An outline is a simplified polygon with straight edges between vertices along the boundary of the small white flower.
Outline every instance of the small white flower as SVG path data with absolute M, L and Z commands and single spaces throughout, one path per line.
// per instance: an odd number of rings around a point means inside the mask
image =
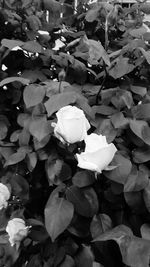
M 8 203 L 7 202 L 10 197 L 10 192 L 7 186 L 2 183 L 0 183 L 0 210 L 7 207 Z
M 78 142 L 84 140 L 87 135 L 87 131 L 89 130 L 90 126 L 89 122 L 88 121 L 85 116 L 84 112 L 80 109 L 74 106 L 69 105 L 60 109 L 56 114 L 57 119 L 57 123 L 53 123 L 52 125 L 54 128 L 54 133 L 57 138 L 62 142 L 64 143 L 68 143 L 72 144 L 76 142 Z
M 26 237 L 28 233 L 29 227 L 28 228 L 25 224 L 25 221 L 23 219 L 19 218 L 14 218 L 11 220 L 9 220 L 6 228 L 6 232 L 8 233 L 9 237 L 9 241 L 11 245 L 12 246 L 17 245 L 17 248 L 20 244 L 20 243 L 24 237 Z
M 91 133 L 93 134 L 89 135 L 85 138 L 85 142 L 86 146 L 85 147 L 85 151 L 80 154 L 76 154 L 78 162 L 78 166 L 81 168 L 86 169 L 100 173 L 103 171 L 101 170 L 105 170 L 112 160 L 117 150 L 114 144 L 113 143 L 109 144 L 108 144 L 105 136 L 94 134 L 96 133 Z

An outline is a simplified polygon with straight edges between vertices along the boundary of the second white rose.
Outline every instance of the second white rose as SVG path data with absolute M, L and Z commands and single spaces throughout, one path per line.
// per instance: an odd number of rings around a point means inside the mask
M 107 168 L 107 167 L 111 162 L 117 150 L 114 144 L 113 143 L 109 144 L 107 143 L 106 138 L 105 136 L 95 134 L 94 132 L 93 134 L 89 135 L 85 138 L 85 142 L 86 146 L 85 147 L 85 151 L 80 154 L 76 154 L 78 162 L 78 166 L 81 168 L 86 169 L 100 173 Z
M 72 144 L 76 142 L 78 142 L 84 140 L 87 135 L 87 131 L 89 130 L 90 126 L 89 122 L 88 121 L 85 116 L 84 112 L 80 109 L 75 106 L 74 106 L 69 105 L 62 108 L 56 113 L 57 119 L 57 123 L 53 123 L 52 125 L 54 128 L 54 133 L 56 137 L 64 143 L 68 143 Z
M 0 210 L 7 207 L 8 203 L 7 201 L 9 200 L 10 196 L 10 192 L 8 188 L 5 184 L 1 183 L 0 184 Z
M 9 240 L 11 245 L 12 246 L 16 245 L 18 247 L 23 238 L 27 236 L 28 232 L 28 228 L 30 228 L 25 225 L 25 221 L 23 219 L 19 218 L 14 218 L 10 220 L 9 220 L 6 228 L 6 232 L 7 232 L 9 236 Z

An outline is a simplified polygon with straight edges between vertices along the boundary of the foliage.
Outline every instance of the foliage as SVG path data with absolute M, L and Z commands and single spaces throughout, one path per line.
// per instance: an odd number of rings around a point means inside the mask
M 32 266 L 45 267 L 51 266 L 68 267 L 87 267 L 114 266 L 148 267 L 150 259 L 150 170 L 150 90 L 149 86 L 150 78 L 150 37 L 149 22 L 143 22 L 144 14 L 150 14 L 150 4 L 137 2 L 129 8 L 124 8 L 118 4 L 98 1 L 89 5 L 87 0 L 78 1 L 77 9 L 71 14 L 66 12 L 73 9 L 73 5 L 67 3 L 63 4 L 54 0 L 2 0 L 0 4 L 0 38 L 1 42 L 0 53 L 1 66 L 0 79 L 0 182 L 6 185 L 10 188 L 11 195 L 6 208 L 0 210 L 0 266 L 28 267 Z M 83 110 L 91 126 L 89 133 L 95 133 L 105 135 L 108 143 L 113 142 L 118 149 L 110 166 L 101 173 L 96 174 L 92 171 L 80 169 L 77 165 L 77 159 L 75 155 L 83 151 L 85 145 L 84 141 L 71 144 L 65 144 L 58 140 L 54 134 L 53 124 L 56 120 L 56 112 L 61 108 L 68 105 L 74 105 Z M 11 246 L 6 231 L 6 227 L 9 220 L 16 217 L 24 219 L 29 229 L 27 237 L 23 239 L 19 247 Z M 55 42 L 58 38 L 63 42 L 63 46 L 56 50 Z M 49 10 L 49 21 L 46 20 L 45 10 Z

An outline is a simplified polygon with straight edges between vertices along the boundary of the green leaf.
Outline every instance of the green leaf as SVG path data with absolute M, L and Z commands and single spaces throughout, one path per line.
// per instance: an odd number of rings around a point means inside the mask
M 73 204 L 63 198 L 60 198 L 58 194 L 60 192 L 59 191 L 58 187 L 56 191 L 55 189 L 51 194 L 49 199 L 46 205 L 44 213 L 45 213 L 45 225 L 48 232 L 52 240 L 53 243 L 57 237 L 65 230 L 66 230 L 70 223 L 73 217 L 74 209 Z
M 150 240 L 150 225 L 146 223 L 142 225 L 140 229 L 141 235 L 143 239 Z
M 110 217 L 106 214 L 97 214 L 99 215 L 95 215 L 92 220 L 90 227 L 91 234 L 93 239 L 94 239 L 98 236 L 99 236 L 103 233 L 104 233 L 112 228 L 112 221 Z
M 91 22 L 95 21 L 96 19 L 97 21 L 97 17 L 99 13 L 99 10 L 97 9 L 92 9 L 88 11 L 85 17 L 86 21 Z
M 144 126 L 142 129 L 142 140 L 148 145 L 150 145 L 150 127 L 148 126 Z
M 101 120 L 95 131 L 95 133 L 104 135 L 105 137 L 106 135 L 107 142 L 110 143 L 114 140 L 117 134 L 117 131 L 113 126 L 110 119 L 103 119 L 105 120 Z
M 24 151 L 18 151 L 15 153 L 10 155 L 6 161 L 4 166 L 6 167 L 7 166 L 16 164 L 20 162 L 25 159 L 26 155 L 26 152 Z
M 31 173 L 33 171 L 36 166 L 38 158 L 37 160 L 37 154 L 34 152 L 31 153 L 28 153 L 27 156 L 27 163 L 28 169 Z
M 145 205 L 149 213 L 150 211 L 150 181 L 148 185 L 148 186 L 144 188 L 143 193 L 143 197 L 145 204 Z
M 137 168 L 132 168 L 132 170 L 128 177 L 127 178 L 126 183 L 124 185 L 124 192 L 140 191 L 144 189 L 147 185 L 148 186 L 149 181 L 148 176 L 148 174 L 142 171 L 138 171 Z
M 94 112 L 97 114 L 107 115 L 111 115 L 116 113 L 118 111 L 114 108 L 106 105 L 100 105 L 98 106 L 94 106 L 92 107 Z
M 91 185 L 91 184 L 95 183 L 95 177 L 93 172 L 89 171 L 78 171 L 80 172 L 76 172 L 74 176 L 72 178 L 72 183 L 76 186 L 81 188 L 87 186 Z
M 45 94 L 45 91 L 44 86 L 43 86 L 36 84 L 31 84 L 27 86 L 26 86 L 23 93 L 23 98 L 27 108 L 34 106 L 40 103 L 41 103 L 44 98 Z
M 143 35 L 144 34 L 147 32 L 147 29 L 143 26 L 140 27 L 136 29 L 133 29 L 129 31 L 129 34 L 133 37 L 137 38 L 141 38 Z
M 140 149 L 141 148 L 133 150 L 132 154 L 133 156 L 133 161 L 136 163 L 143 163 L 149 161 L 150 161 L 150 150 L 149 148 L 147 149 L 142 148 Z
M 8 130 L 8 128 L 5 122 L 0 120 L 0 140 L 2 140 L 6 138 Z
M 26 85 L 30 83 L 30 80 L 28 79 L 23 78 L 19 77 L 10 77 L 3 79 L 0 83 L 0 87 L 1 87 L 9 83 L 11 83 L 16 81 L 22 83 L 24 85 Z
M 25 43 L 19 40 L 12 40 L 8 39 L 4 39 L 1 41 L 1 45 L 11 50 L 15 47 L 18 46 L 20 47 Z
M 139 48 L 146 60 L 149 65 L 150 63 L 150 51 L 145 51 L 145 49 L 144 49 L 140 47 L 141 48 Z
M 132 110 L 131 110 L 134 117 L 134 118 L 142 120 L 142 119 L 145 120 L 150 120 L 150 103 L 145 103 L 147 104 L 141 104 L 133 107 Z
M 32 53 L 43 53 L 43 48 L 38 42 L 34 41 L 27 41 L 27 43 L 26 41 L 22 47 L 22 49 Z
M 118 153 L 116 153 L 112 162 L 112 165 L 118 167 L 113 170 L 108 172 L 107 171 L 105 172 L 104 173 L 106 177 L 118 183 L 125 184 L 128 176 L 130 174 L 132 167 L 131 161 L 120 154 Z
M 94 256 L 92 251 L 90 247 L 89 246 L 85 246 L 85 244 L 75 256 L 75 260 L 76 266 L 81 267 L 92 267 L 93 265 L 94 260 Z
M 98 212 L 98 201 L 97 196 L 95 192 L 92 188 L 84 189 L 82 190 L 76 186 L 73 185 L 66 189 L 66 196 L 69 201 L 73 203 L 74 207 L 76 212 L 81 215 L 87 217 L 91 217 Z
M 50 122 L 46 119 L 46 116 L 40 116 L 38 117 L 33 117 L 31 121 L 30 120 L 29 129 L 30 132 L 39 142 L 43 139 L 48 135 L 51 133 L 52 133 L 53 129 Z
M 146 126 L 148 125 L 147 122 L 140 120 L 130 120 L 130 124 L 129 122 L 130 128 L 134 133 L 136 135 L 140 138 L 143 139 L 142 136 L 142 129 Z
M 123 76 L 129 73 L 134 70 L 135 66 L 135 65 L 129 63 L 129 58 L 127 58 L 120 56 L 116 61 L 115 59 L 115 63 L 114 65 L 112 61 L 112 64 L 108 70 L 110 76 L 111 76 L 115 79 L 121 78 Z
M 67 255 L 66 256 L 64 260 L 59 266 L 60 267 L 75 267 L 75 263 L 73 258 L 71 256 Z
M 70 104 L 71 103 L 77 102 L 76 101 L 76 94 L 72 92 L 65 92 L 67 93 L 62 93 L 51 96 L 49 100 L 45 102 L 45 106 L 48 114 L 48 116 L 50 116 L 55 112 L 61 108 Z
M 143 97 L 147 94 L 147 88 L 142 86 L 135 86 L 131 85 L 130 88 L 130 90 L 134 93 L 139 95 Z
M 127 235 L 128 236 L 132 237 L 133 235 L 132 230 L 128 227 L 122 224 L 123 225 L 119 225 L 114 228 L 113 228 L 110 230 L 105 231 L 104 233 L 100 233 L 100 235 L 93 239 L 93 242 L 102 241 L 113 240 L 117 242 L 118 243 L 120 242 L 121 238 L 122 238 Z
M 29 198 L 29 185 L 26 179 L 22 176 L 18 174 L 14 174 L 11 178 L 10 182 L 12 190 L 13 195 L 17 196 L 22 200 L 28 200 Z
M 117 112 L 119 113 L 115 113 L 115 114 L 111 116 L 111 121 L 115 129 L 116 128 L 121 128 L 126 127 L 128 123 L 128 119 L 125 118 L 122 112 Z

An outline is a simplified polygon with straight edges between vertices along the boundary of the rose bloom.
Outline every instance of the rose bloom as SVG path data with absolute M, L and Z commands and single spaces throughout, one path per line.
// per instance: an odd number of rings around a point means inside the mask
M 7 207 L 8 204 L 7 201 L 10 197 L 10 192 L 7 186 L 2 183 L 0 183 L 0 210 Z
M 117 150 L 114 144 L 112 143 L 108 144 L 105 136 L 94 134 L 96 133 L 92 133 L 92 134 L 87 136 L 85 139 L 85 151 L 80 154 L 76 154 L 78 162 L 78 166 L 81 168 L 86 169 L 100 173 L 103 171 L 101 170 L 105 170 L 112 160 Z
M 11 246 L 17 245 L 17 248 L 19 243 L 20 245 L 20 241 L 21 242 L 23 238 L 27 236 L 29 227 L 28 227 L 25 225 L 25 221 L 23 219 L 19 218 L 14 218 L 10 220 L 9 219 L 6 229 L 7 234 L 8 232 L 9 238 L 9 239 Z
M 84 140 L 87 135 L 87 131 L 89 130 L 90 126 L 89 122 L 88 121 L 85 116 L 84 112 L 80 109 L 75 106 L 74 106 L 69 105 L 62 108 L 56 113 L 57 119 L 57 123 L 52 123 L 52 125 L 54 128 L 54 133 L 57 138 L 64 143 L 66 143 L 66 142 L 71 144 Z

